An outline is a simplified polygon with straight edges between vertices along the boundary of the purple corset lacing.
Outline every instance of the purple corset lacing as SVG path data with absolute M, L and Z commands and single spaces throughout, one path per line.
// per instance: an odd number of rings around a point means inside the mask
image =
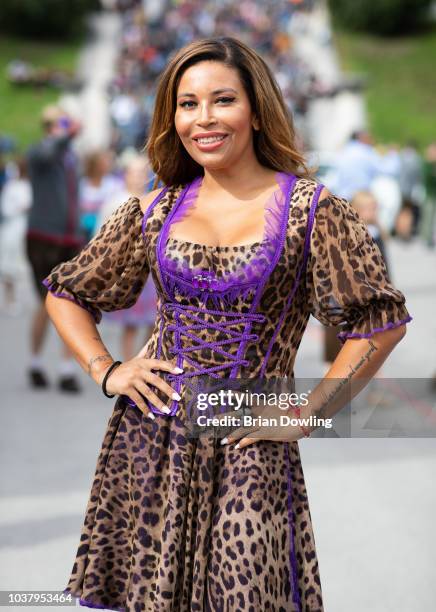
M 220 379 L 219 372 L 231 368 L 230 378 L 235 376 L 239 366 L 248 366 L 250 362 L 243 358 L 239 350 L 235 355 L 224 348 L 228 345 L 245 345 L 250 341 L 258 341 L 259 335 L 251 332 L 252 323 L 260 323 L 266 320 L 266 316 L 258 313 L 249 313 L 217 311 L 189 305 L 168 302 L 161 305 L 160 312 L 162 317 L 161 321 L 157 357 L 161 359 L 163 330 L 174 335 L 173 345 L 168 351 L 177 356 L 177 366 L 184 367 L 184 362 L 193 368 L 179 375 L 167 374 L 168 382 L 176 381 L 176 390 L 180 391 L 181 384 L 189 378 L 205 375 Z M 204 366 L 194 359 L 192 354 L 203 349 L 212 349 L 214 353 L 226 359 L 224 363 L 212 366 Z M 228 337 L 217 341 L 205 341 L 196 332 L 201 330 L 218 331 Z M 226 319 L 220 322 L 206 321 L 203 315 L 224 317 Z M 175 323 L 171 323 L 165 326 L 165 316 L 168 312 L 173 314 Z M 184 337 L 196 343 L 188 346 L 182 346 Z M 171 408 L 171 416 L 177 412 L 177 402 L 173 401 Z M 243 331 L 234 328 L 243 326 Z M 186 318 L 186 322 L 182 322 L 182 316 Z

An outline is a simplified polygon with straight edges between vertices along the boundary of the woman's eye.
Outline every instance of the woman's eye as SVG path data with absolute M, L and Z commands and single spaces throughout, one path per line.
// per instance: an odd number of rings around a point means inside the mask
M 193 102 L 191 101 L 185 101 L 180 103 L 180 107 L 184 108 L 186 104 L 193 104 Z
M 216 100 L 216 102 L 230 103 L 234 101 L 236 99 L 233 97 L 221 97 Z M 191 108 L 191 106 L 185 106 L 187 105 L 191 105 L 196 103 L 188 100 L 180 103 L 180 107 L 185 108 Z
M 221 101 L 226 103 L 234 101 L 235 98 L 233 97 L 222 97 L 217 99 L 217 102 Z

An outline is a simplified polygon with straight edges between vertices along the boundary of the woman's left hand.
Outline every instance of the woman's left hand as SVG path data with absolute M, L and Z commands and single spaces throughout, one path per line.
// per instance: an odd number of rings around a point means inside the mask
M 290 442 L 296 441 L 305 436 L 299 425 L 289 425 L 280 424 L 280 416 L 286 416 L 289 418 L 297 418 L 296 412 L 291 408 L 286 410 L 280 409 L 275 406 L 261 406 L 252 409 L 252 415 L 253 420 L 260 418 L 259 423 L 254 422 L 253 426 L 243 427 L 239 427 L 221 441 L 222 446 L 237 442 L 235 448 L 239 449 L 249 445 L 259 440 Z M 277 420 L 277 425 L 273 424 Z

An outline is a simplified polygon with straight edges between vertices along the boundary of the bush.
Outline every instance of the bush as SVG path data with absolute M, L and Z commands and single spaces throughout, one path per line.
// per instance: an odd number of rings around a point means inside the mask
M 51 38 L 56 39 L 72 36 L 79 32 L 83 25 L 83 16 L 90 10 L 95 10 L 99 5 L 98 0 L 0 0 L 0 28 L 3 32 L 39 39 Z
M 366 31 L 370 33 L 386 35 L 402 34 L 414 30 L 424 23 L 429 12 L 433 0 L 328 0 L 334 20 L 346 29 Z

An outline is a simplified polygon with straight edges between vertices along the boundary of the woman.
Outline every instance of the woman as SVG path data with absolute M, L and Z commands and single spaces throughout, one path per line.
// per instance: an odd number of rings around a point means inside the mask
M 147 149 L 153 170 L 166 187 L 122 204 L 80 256 L 55 268 L 45 282 L 51 291 L 46 306 L 59 332 L 74 351 L 80 364 L 109 395 L 119 395 L 103 441 L 76 560 L 67 589 L 86 605 L 128 610 L 227 611 L 323 611 L 321 587 L 309 508 L 297 441 L 313 429 L 299 425 L 265 433 L 264 438 L 235 436 L 190 438 L 184 425 L 187 412 L 184 396 L 201 376 L 218 382 L 238 378 L 292 378 L 296 353 L 310 313 L 326 324 L 343 324 L 344 347 L 327 375 L 334 379 L 348 376 L 352 364 L 362 362 L 355 378 L 369 379 L 403 335 L 408 316 L 403 295 L 388 283 L 379 251 L 347 202 L 330 194 L 305 173 L 302 156 L 295 150 L 293 127 L 280 91 L 267 65 L 253 50 L 236 39 L 226 37 L 193 41 L 170 60 L 159 82 Z M 153 276 L 158 295 L 158 314 L 152 337 L 137 357 L 120 365 L 114 362 L 95 329 L 102 312 L 130 306 L 137 298 L 149 273 Z M 302 416 L 321 409 L 315 388 Z
M 120 182 L 111 174 L 112 162 L 112 156 L 110 151 L 100 150 L 89 154 L 86 158 L 84 166 L 84 176 L 81 181 L 80 186 L 80 221 L 82 229 L 88 241 L 94 236 L 97 228 L 97 219 L 101 208 L 106 200 L 111 196 L 115 189 L 120 188 Z
M 150 337 L 156 316 L 156 292 L 153 280 L 149 277 L 144 288 L 134 306 L 128 309 L 104 314 L 105 320 L 122 326 L 121 344 L 121 354 L 124 361 L 131 359 L 136 354 L 135 345 L 138 332 L 144 333 L 145 341 Z M 145 188 L 148 178 L 149 165 L 147 159 L 143 156 L 136 153 L 126 161 L 124 180 L 119 189 L 114 192 L 108 200 L 104 202 L 98 217 L 97 224 L 100 228 L 121 203 L 133 196 L 140 198 L 146 192 Z

